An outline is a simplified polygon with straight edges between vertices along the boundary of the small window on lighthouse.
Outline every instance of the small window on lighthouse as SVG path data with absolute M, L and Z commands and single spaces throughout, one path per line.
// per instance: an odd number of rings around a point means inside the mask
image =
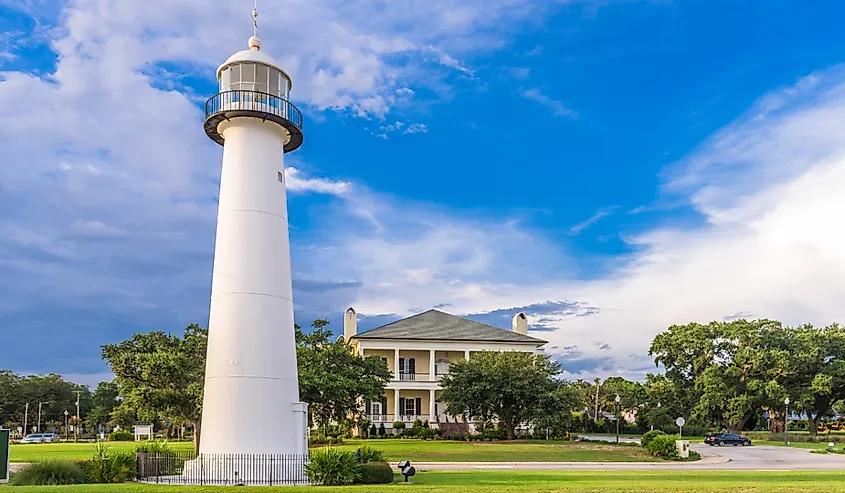
M 284 183 L 284 176 L 283 172 L 279 171 L 278 172 L 278 181 L 282 183 Z

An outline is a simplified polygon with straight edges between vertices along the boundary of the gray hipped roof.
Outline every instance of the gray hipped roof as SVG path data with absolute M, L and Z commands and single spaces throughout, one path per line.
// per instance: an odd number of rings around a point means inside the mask
M 394 339 L 417 340 L 451 340 L 474 341 L 532 343 L 539 345 L 545 344 L 547 341 L 442 312 L 434 309 L 357 334 L 353 337 L 360 339 Z

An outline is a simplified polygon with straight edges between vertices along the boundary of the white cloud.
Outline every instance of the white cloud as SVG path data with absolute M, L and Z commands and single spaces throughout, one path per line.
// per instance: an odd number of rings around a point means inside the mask
M 426 125 L 421 123 L 412 123 L 405 129 L 403 133 L 408 134 L 421 133 L 425 133 L 429 130 Z
M 537 88 L 531 88 L 529 89 L 523 90 L 519 93 L 525 98 L 534 101 L 553 110 L 553 114 L 556 116 L 573 118 L 577 117 L 577 113 L 569 108 L 561 101 L 549 97 Z
M 570 234 L 576 235 L 583 231 L 603 218 L 609 215 L 613 212 L 613 208 L 601 208 L 597 212 L 587 219 L 575 225 L 570 228 Z
M 219 148 L 201 133 L 201 97 L 183 84 L 191 75 L 207 79 L 220 62 L 244 45 L 251 32 L 250 6 L 238 1 L 158 0 L 131 2 L 105 0 L 70 0 L 66 2 L 2 2 L 35 17 L 35 30 L 25 39 L 28 49 L 51 49 L 57 65 L 33 73 L 13 72 L 6 63 L 0 73 L 0 135 L 4 153 L 0 179 L 0 277 L 17 281 L 0 285 L 0 307 L 6 327 L 18 337 L 52 340 L 57 331 L 86 334 L 86 338 L 68 338 L 62 354 L 73 354 L 82 374 L 102 371 L 93 341 L 108 341 L 134 331 L 190 323 L 207 310 L 219 167 Z M 328 108 L 381 119 L 397 104 L 405 104 L 433 85 L 438 91 L 424 93 L 448 94 L 447 75 L 468 72 L 466 59 L 476 52 L 499 48 L 521 23 L 548 10 L 532 7 L 529 0 L 471 0 L 456 8 L 445 0 L 417 3 L 412 8 L 373 0 L 351 4 L 337 0 L 291 0 L 262 5 L 260 21 L 264 49 L 293 75 L 293 98 L 314 108 Z M 307 176 L 293 167 L 286 175 L 291 192 L 310 191 L 346 197 L 351 184 Z M 344 212 L 378 230 L 390 222 L 374 215 L 367 193 L 356 193 L 356 202 L 347 202 Z M 4 54 L 19 47 L 6 36 L 0 45 Z M 64 358 L 44 362 L 57 372 Z
M 323 178 L 308 178 L 303 176 L 300 170 L 294 167 L 286 167 L 285 174 L 286 189 L 290 191 L 299 192 L 315 192 L 342 196 L 347 193 L 351 186 L 350 182 L 343 182 L 335 181 Z
M 747 316 L 778 318 L 789 324 L 844 322 L 845 272 L 845 231 L 840 226 L 845 203 L 845 142 L 841 138 L 841 122 L 845 117 L 845 70 L 832 68 L 794 86 L 767 95 L 745 115 L 737 119 L 668 171 L 667 193 L 682 194 L 705 221 L 663 226 L 628 238 L 636 252 L 611 262 L 609 275 L 595 280 L 578 280 L 570 274 L 579 264 L 556 245 L 515 222 L 476 221 L 428 206 L 407 203 L 377 206 L 370 211 L 382 226 L 380 230 L 343 230 L 343 244 L 333 244 L 318 257 L 323 268 L 362 283 L 360 289 L 341 306 L 352 303 L 364 314 L 395 313 L 405 315 L 410 307 L 423 309 L 447 302 L 454 313 L 479 313 L 506 307 L 545 306 L 550 299 L 586 302 L 598 313 L 543 314 L 543 326 L 558 329 L 536 333 L 551 341 L 550 347 L 578 347 L 577 351 L 550 350 L 593 366 L 590 374 L 637 377 L 654 368 L 646 353 L 652 337 L 672 324 Z

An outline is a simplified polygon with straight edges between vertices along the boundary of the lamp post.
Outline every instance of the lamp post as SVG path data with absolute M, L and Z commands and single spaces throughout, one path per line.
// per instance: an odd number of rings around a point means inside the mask
M 653 431 L 654 429 L 654 425 L 653 423 L 654 419 L 652 416 L 651 430 Z M 657 404 L 657 408 L 660 409 L 661 407 L 661 402 L 658 402 Z
M 40 428 L 42 411 L 42 404 L 49 404 L 49 402 L 39 402 L 38 405 L 38 413 L 37 432 L 39 433 L 41 432 Z
M 619 443 L 620 419 L 620 414 L 619 409 L 621 398 L 618 394 L 617 394 L 615 398 L 616 406 L 616 443 Z
M 65 426 L 65 440 L 67 441 L 69 438 L 68 424 L 68 420 L 69 412 L 66 410 L 64 410 Z
M 788 447 L 788 417 L 790 400 L 788 396 L 784 401 L 785 406 L 784 427 L 784 444 Z

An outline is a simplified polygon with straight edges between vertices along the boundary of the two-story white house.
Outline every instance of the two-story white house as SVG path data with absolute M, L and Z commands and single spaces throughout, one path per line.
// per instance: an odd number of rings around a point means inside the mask
M 344 315 L 344 338 L 351 343 L 358 354 L 365 356 L 379 356 L 385 361 L 393 375 L 381 400 L 364 402 L 364 413 L 374 424 L 384 423 L 386 428 L 391 428 L 394 421 L 404 421 L 408 427 L 417 419 L 428 422 L 430 426 L 465 432 L 466 426 L 460 417 L 448 416 L 445 406 L 439 399 L 439 379 L 448 374 L 451 363 L 472 358 L 472 354 L 483 351 L 514 351 L 541 353 L 546 341 L 528 335 L 528 322 L 524 313 L 519 313 L 512 318 L 512 330 L 507 330 L 435 310 L 431 310 L 360 333 L 357 330 L 357 314 L 351 306 Z

